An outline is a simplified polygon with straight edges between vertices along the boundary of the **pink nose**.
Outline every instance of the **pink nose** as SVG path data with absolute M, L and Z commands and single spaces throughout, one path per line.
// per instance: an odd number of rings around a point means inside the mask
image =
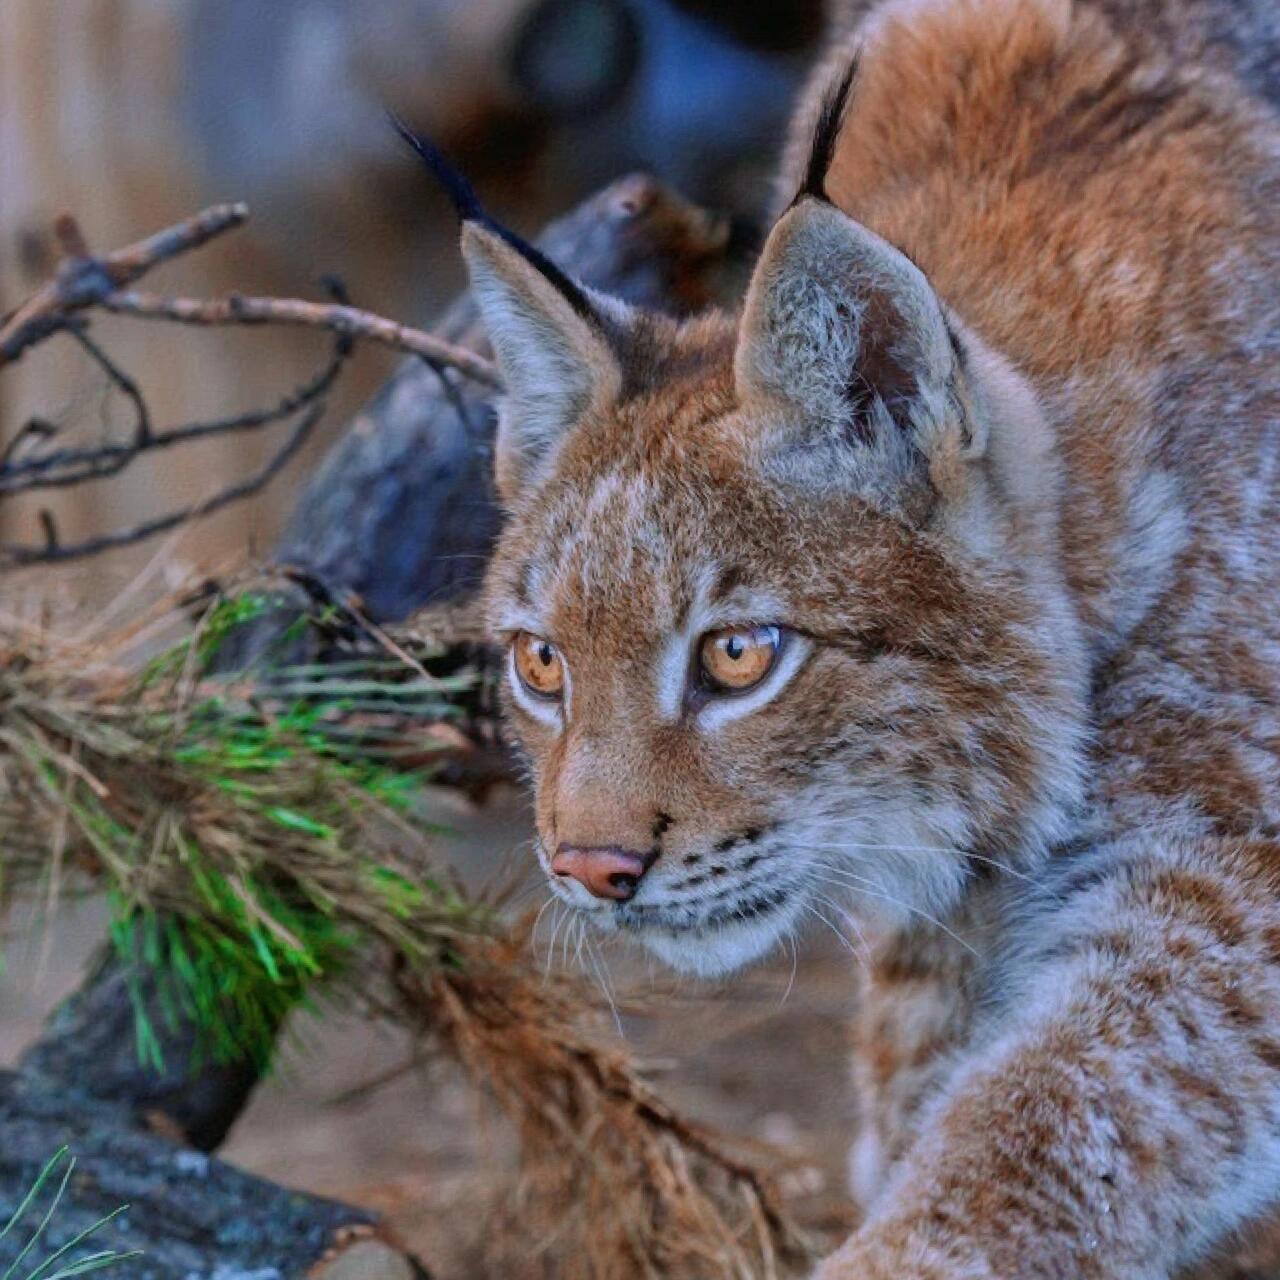
M 615 846 L 582 848 L 561 844 L 552 859 L 551 868 L 556 875 L 573 877 L 597 898 L 625 901 L 634 896 L 640 880 L 653 862 L 655 854 L 625 850 Z

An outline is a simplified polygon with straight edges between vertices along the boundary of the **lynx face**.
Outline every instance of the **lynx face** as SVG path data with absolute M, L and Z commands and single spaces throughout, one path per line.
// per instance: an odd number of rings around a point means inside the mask
M 947 317 L 924 277 L 897 251 L 823 202 L 806 199 L 783 217 L 766 247 L 741 317 L 712 315 L 680 326 L 551 280 L 496 235 L 470 224 L 463 235 L 472 278 L 508 387 L 498 441 L 499 484 L 510 515 L 487 583 L 491 634 L 507 651 L 506 705 L 535 782 L 539 857 L 555 891 L 603 927 L 633 934 L 674 966 L 714 974 L 758 957 L 806 920 L 849 910 L 854 923 L 944 911 L 967 879 L 996 862 L 1024 864 L 1075 798 L 1081 702 L 1079 640 L 1056 573 L 1046 489 L 1055 483 L 1032 404 L 1013 376 Z

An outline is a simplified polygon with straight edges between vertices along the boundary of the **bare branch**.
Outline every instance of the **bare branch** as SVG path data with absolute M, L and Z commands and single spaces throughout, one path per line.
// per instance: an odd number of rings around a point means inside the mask
M 0 459 L 0 498 L 29 490 L 68 487 L 113 476 L 128 467 L 140 454 L 173 447 L 216 436 L 246 432 L 280 422 L 324 396 L 332 386 L 352 350 L 351 340 L 338 336 L 333 354 L 316 376 L 281 399 L 274 407 L 230 417 L 185 425 L 135 438 L 127 443 L 111 443 L 89 448 L 60 449 L 25 458 L 12 457 L 20 440 L 34 437 L 47 441 L 58 433 L 50 424 L 28 423 Z
M 133 404 L 135 412 L 134 446 L 140 449 L 146 447 L 153 434 L 148 407 L 136 381 L 115 363 L 97 343 L 88 335 L 86 322 L 68 322 L 66 330 L 104 371 L 110 382 L 122 392 Z
M 62 331 L 73 337 L 105 374 L 112 387 L 130 400 L 135 414 L 131 440 L 60 449 L 59 428 L 38 418 L 31 421 L 0 451 L 0 498 L 36 490 L 70 487 L 117 475 L 143 454 L 200 439 L 267 426 L 305 410 L 305 417 L 262 472 L 201 502 L 114 533 L 69 545 L 62 544 L 52 513 L 40 512 L 43 543 L 0 545 L 0 571 L 33 564 L 60 562 L 135 543 L 257 492 L 270 481 L 309 435 L 323 408 L 323 400 L 357 339 L 368 339 L 418 356 L 436 370 L 461 414 L 465 408 L 446 372 L 449 368 L 491 390 L 502 389 L 495 365 L 481 356 L 428 333 L 353 307 L 337 284 L 328 303 L 234 295 L 216 299 L 171 298 L 134 291 L 127 288 L 155 266 L 202 245 L 244 222 L 249 212 L 244 204 L 217 205 L 121 250 L 94 256 L 74 218 L 64 214 L 55 223 L 54 234 L 64 256 L 53 279 L 11 315 L 0 319 L 0 368 L 17 360 L 29 348 Z M 289 324 L 323 329 L 335 335 L 335 353 L 318 375 L 271 409 L 155 432 L 144 395 L 135 380 L 89 335 L 85 313 L 95 307 L 127 315 L 199 325 Z
M 18 431 L 0 453 L 0 475 L 9 468 L 22 450 L 32 441 L 52 439 L 58 432 L 57 426 L 46 419 L 39 417 L 32 417 Z
M 98 256 L 89 254 L 83 235 L 72 217 L 64 214 L 55 223 L 55 236 L 66 254 L 54 278 L 0 326 L 0 368 L 20 357 L 26 349 L 66 326 L 73 314 L 96 305 L 117 313 L 201 325 L 242 324 L 287 324 L 326 329 L 353 338 L 366 339 L 450 366 L 488 388 L 501 390 L 501 382 L 493 362 L 423 331 L 347 305 L 236 295 L 213 299 L 171 298 L 128 290 L 128 286 L 159 264 L 198 247 L 248 220 L 248 206 L 239 203 L 215 206 L 121 250 Z
M 128 286 L 160 264 L 193 249 L 244 223 L 248 216 L 247 204 L 235 203 L 214 206 L 130 246 L 101 256 L 87 255 L 85 240 L 73 218 L 64 214 L 55 223 L 55 234 L 64 251 L 70 250 L 52 279 L 0 326 L 0 367 L 17 359 L 27 349 L 61 326 L 70 314 L 97 304 L 105 295 Z
M 283 324 L 327 329 L 355 338 L 367 339 L 455 369 L 475 381 L 494 390 L 501 390 L 501 380 L 492 361 L 429 333 L 350 306 L 310 302 L 303 300 L 234 294 L 214 299 L 164 297 L 135 290 L 109 293 L 100 300 L 104 308 L 116 313 L 197 325 L 227 325 Z
M 60 563 L 131 545 L 212 513 L 230 504 L 253 495 L 265 487 L 299 450 L 323 415 L 325 404 L 321 402 L 312 406 L 280 448 L 257 473 L 205 500 L 141 523 L 129 529 L 68 545 L 60 543 L 50 512 L 40 512 L 46 542 L 39 545 L 0 545 L 0 571 L 38 564 Z

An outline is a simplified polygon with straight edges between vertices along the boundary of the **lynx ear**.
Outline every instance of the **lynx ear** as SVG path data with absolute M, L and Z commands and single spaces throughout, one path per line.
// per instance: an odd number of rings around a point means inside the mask
M 592 406 L 616 399 L 621 387 L 621 367 L 605 331 L 602 308 L 610 307 L 610 320 L 617 321 L 612 304 L 596 300 L 554 269 L 534 262 L 497 231 L 475 220 L 463 223 L 462 246 L 473 291 L 505 384 L 496 443 L 496 470 L 499 493 L 507 501 L 543 473 L 565 432 Z
M 437 146 L 391 114 L 391 124 L 449 196 L 462 224 L 462 245 L 475 298 L 490 337 L 505 384 L 505 394 L 500 403 L 496 451 L 496 477 L 500 497 L 509 502 L 545 468 L 565 432 L 595 400 L 617 397 L 622 374 L 603 325 L 606 312 L 614 330 L 620 329 L 628 314 L 623 304 L 592 296 L 538 250 L 488 215 L 464 174 L 453 166 Z
M 903 253 L 823 200 L 804 196 L 782 216 L 769 237 L 748 290 L 735 359 L 736 382 L 744 402 L 760 405 L 777 434 L 765 447 L 802 451 L 826 468 L 832 463 L 825 445 L 854 452 L 863 468 L 878 459 L 899 469 L 930 455 L 950 428 L 969 429 L 956 415 L 952 393 L 957 357 L 940 302 L 924 275 Z M 964 453 L 980 451 L 979 443 L 967 437 L 957 442 Z

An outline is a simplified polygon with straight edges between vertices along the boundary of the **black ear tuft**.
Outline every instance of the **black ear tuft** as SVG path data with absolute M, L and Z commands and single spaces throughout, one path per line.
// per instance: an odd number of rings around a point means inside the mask
M 428 170 L 449 196 L 461 221 L 488 221 L 479 199 L 467 178 L 452 164 L 435 144 L 415 133 L 408 125 L 392 112 L 387 111 L 388 119 L 399 135 L 418 155 Z
M 845 120 L 849 101 L 858 69 L 858 60 L 855 54 L 846 70 L 828 93 L 816 126 L 804 177 L 792 204 L 806 196 L 829 202 L 825 183 L 834 155 L 836 143 Z
M 491 217 L 485 210 L 469 181 L 447 158 L 435 144 L 417 134 L 392 112 L 388 112 L 388 118 L 400 136 L 417 154 L 431 175 L 443 187 L 450 198 L 461 221 L 479 223 L 506 242 L 549 281 L 565 298 L 578 314 L 590 319 L 593 313 L 584 290 L 539 250 Z

